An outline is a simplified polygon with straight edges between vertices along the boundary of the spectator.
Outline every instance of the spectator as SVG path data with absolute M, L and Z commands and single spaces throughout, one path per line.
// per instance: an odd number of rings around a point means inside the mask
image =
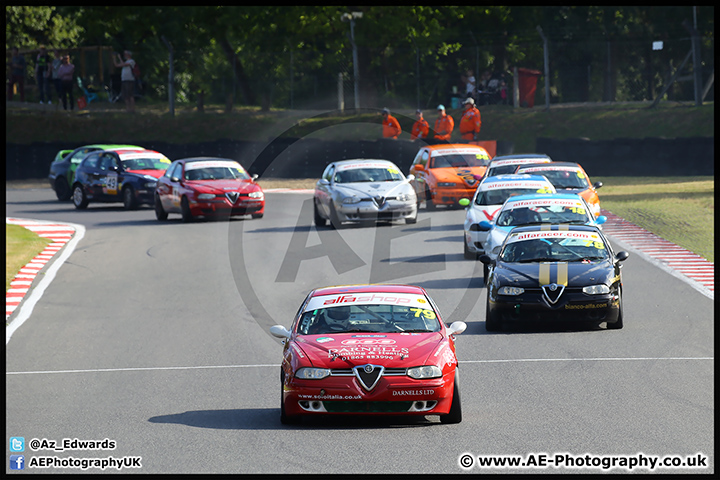
M 24 92 L 24 88 L 26 69 L 26 61 L 24 55 L 20 54 L 17 47 L 13 47 L 12 51 L 12 55 L 10 63 L 10 80 L 8 85 L 7 100 L 12 102 L 14 94 L 14 86 L 16 83 L 21 103 L 25 101 Z
M 478 138 L 481 126 L 481 116 L 479 111 L 474 104 L 474 100 L 469 96 L 463 103 L 465 109 L 461 118 L 459 128 L 462 139 L 469 142 L 478 140 Z
M 47 100 L 51 105 L 50 95 L 49 76 L 48 78 L 49 71 L 50 59 L 45 47 L 41 45 L 40 51 L 36 58 L 35 67 L 35 76 L 39 93 L 40 104 L 44 104 L 47 95 Z
M 59 50 L 55 49 L 54 52 L 54 58 L 48 67 L 50 74 L 49 78 L 54 86 L 57 96 L 59 103 L 61 98 L 62 92 L 62 88 L 60 80 L 58 74 L 59 69 L 63 62 L 63 57 Z M 48 90 L 48 103 L 51 103 L 51 96 Z
M 402 130 L 399 123 L 396 118 L 391 115 L 389 109 L 385 108 L 382 110 L 383 122 L 382 120 L 383 130 L 383 137 L 388 138 L 397 139 Z
M 454 121 L 451 116 L 446 114 L 445 108 L 442 104 L 437 107 L 439 115 L 435 123 L 434 130 L 435 131 L 434 138 L 440 141 L 449 141 L 451 137 L 452 132 L 454 128 Z
M 428 122 L 424 119 L 422 111 L 419 108 L 416 112 L 416 120 L 412 127 L 411 136 L 411 140 L 427 138 L 429 133 L 429 126 Z
M 125 103 L 127 112 L 135 113 L 135 77 L 133 73 L 135 62 L 132 57 L 132 52 L 126 49 L 123 53 L 125 60 L 123 61 L 117 53 L 114 61 L 115 67 L 122 68 L 121 73 L 121 95 Z
M 463 76 L 463 81 L 465 85 L 465 96 L 468 98 L 475 98 L 476 92 L 476 80 L 472 70 L 468 69 L 464 77 Z
M 70 62 L 70 55 L 64 55 L 62 61 L 62 63 L 58 70 L 58 76 L 61 86 L 61 97 L 64 110 L 67 110 L 67 102 L 69 98 L 70 110 L 74 110 L 73 83 L 75 66 Z

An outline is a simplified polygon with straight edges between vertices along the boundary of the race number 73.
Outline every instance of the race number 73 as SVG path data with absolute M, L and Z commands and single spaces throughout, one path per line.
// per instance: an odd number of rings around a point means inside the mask
M 436 314 L 431 310 L 427 309 L 415 308 L 410 308 L 410 311 L 414 312 L 416 318 L 422 316 L 427 319 L 434 319 L 436 318 Z

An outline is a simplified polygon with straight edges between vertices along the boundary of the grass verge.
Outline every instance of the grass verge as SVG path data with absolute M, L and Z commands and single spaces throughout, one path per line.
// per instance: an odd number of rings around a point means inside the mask
M 603 187 L 598 191 L 602 208 L 607 210 L 667 240 L 683 247 L 714 263 L 714 177 L 710 176 L 696 177 L 594 177 L 592 181 L 603 181 Z
M 6 293 L 10 289 L 11 283 L 18 271 L 23 267 L 38 254 L 44 250 L 51 241 L 38 235 L 23 227 L 18 225 L 6 224 Z

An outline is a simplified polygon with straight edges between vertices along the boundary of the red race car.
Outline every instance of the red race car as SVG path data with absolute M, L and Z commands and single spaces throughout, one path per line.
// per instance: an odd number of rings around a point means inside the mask
M 270 333 L 284 340 L 284 353 L 281 368 L 281 423 L 290 423 L 304 416 L 342 414 L 377 415 L 439 415 L 441 423 L 459 423 L 462 418 L 458 379 L 458 362 L 455 352 L 455 336 L 466 329 L 465 322 L 455 322 L 447 328 L 443 322 L 435 304 L 422 287 L 403 285 L 360 285 L 314 289 L 307 295 L 289 330 L 280 324 L 270 327 Z
M 195 157 L 175 160 L 159 180 L 156 187 L 154 204 L 157 220 L 166 220 L 169 213 L 180 213 L 184 222 L 190 222 L 196 217 L 250 215 L 254 218 L 263 218 L 265 202 L 263 190 L 255 181 L 256 175 L 251 177 L 237 161 L 223 158 L 205 157 Z

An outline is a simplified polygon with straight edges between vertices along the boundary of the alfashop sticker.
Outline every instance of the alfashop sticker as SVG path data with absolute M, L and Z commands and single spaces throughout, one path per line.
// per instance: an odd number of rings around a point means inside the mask
M 367 338 L 365 339 L 348 339 L 341 342 L 344 345 L 392 345 L 396 343 L 396 341 L 392 339 L 381 339 Z
M 391 305 L 426 308 L 427 302 L 423 296 L 414 294 L 380 292 L 380 293 L 345 294 L 325 295 L 312 298 L 307 304 L 303 313 L 308 311 L 335 306 L 344 305 Z

